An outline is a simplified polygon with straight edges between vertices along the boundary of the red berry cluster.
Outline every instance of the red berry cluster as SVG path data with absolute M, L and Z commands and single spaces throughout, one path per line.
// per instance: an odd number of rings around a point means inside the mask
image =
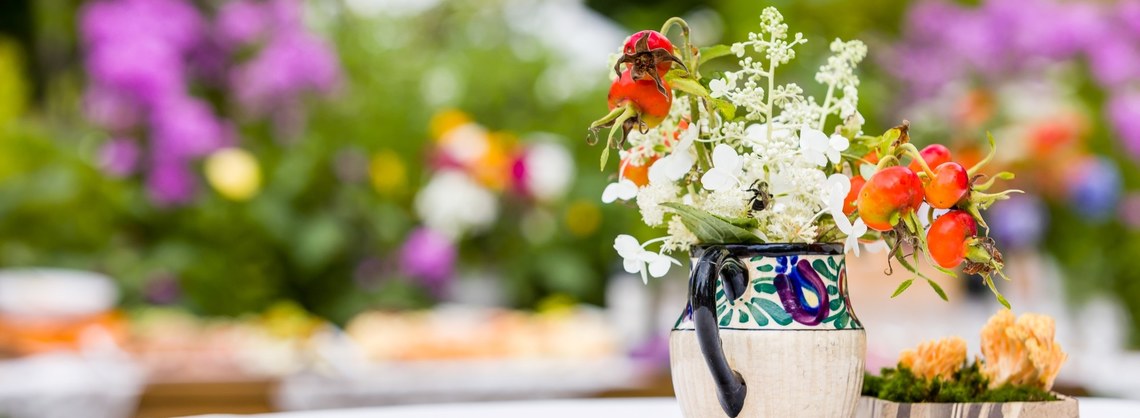
M 988 285 L 990 272 L 1001 274 L 1002 259 L 992 240 L 979 232 L 979 225 L 989 231 L 981 215 L 981 210 L 1019 190 L 1009 190 L 998 193 L 987 193 L 996 179 L 1012 179 L 1012 173 L 1001 173 L 987 180 L 978 171 L 993 158 L 993 140 L 991 136 L 991 153 L 983 160 L 969 168 L 954 160 L 951 151 L 942 145 L 930 145 L 920 151 L 909 142 L 908 125 L 904 123 L 884 136 L 884 141 L 863 160 L 877 163 L 877 171 L 868 179 L 857 176 L 851 178 L 851 191 L 845 200 L 844 211 L 849 215 L 856 212 L 868 227 L 894 238 L 893 251 L 899 251 L 903 244 L 910 244 L 917 249 L 924 249 L 935 263 L 944 270 L 962 266 L 965 273 L 986 275 Z M 924 200 L 933 209 L 950 209 L 947 213 L 935 219 L 926 230 L 916 215 Z M 910 158 L 909 164 L 902 166 L 902 160 Z
M 633 34 L 624 41 L 621 56 L 615 64 L 614 69 L 618 76 L 611 85 L 608 96 L 609 114 L 591 125 L 592 132 L 607 127 L 612 128 L 607 140 L 607 149 L 613 145 L 613 137 L 619 127 L 622 132 L 616 147 L 621 148 L 626 137 L 635 128 L 644 133 L 660 124 L 668 115 L 673 103 L 673 91 L 666 77 L 675 64 L 687 73 L 688 69 L 676 55 L 676 48 L 660 31 L 644 30 Z M 607 151 L 603 151 L 603 167 Z

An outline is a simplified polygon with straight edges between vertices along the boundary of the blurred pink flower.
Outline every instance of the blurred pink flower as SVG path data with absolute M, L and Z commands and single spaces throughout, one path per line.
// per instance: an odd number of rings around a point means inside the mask
M 278 109 L 297 99 L 303 93 L 324 93 L 332 91 L 339 82 L 340 75 L 338 62 L 330 47 L 323 41 L 305 32 L 288 32 L 275 35 L 254 58 L 248 62 L 236 68 L 231 75 L 231 84 L 239 102 L 254 114 L 261 115 Z
M 87 46 L 145 39 L 161 43 L 179 52 L 184 52 L 190 49 L 201 39 L 204 27 L 204 19 L 191 3 L 183 0 L 99 0 L 86 3 L 79 11 L 80 21 L 80 31 L 83 41 Z
M 134 101 L 125 97 L 114 90 L 93 85 L 84 92 L 84 112 L 91 121 L 114 132 L 123 132 L 138 125 L 143 117 L 141 107 L 136 105 Z
M 457 255 L 456 245 L 445 235 L 427 228 L 422 227 L 413 231 L 406 240 L 399 253 L 399 267 L 406 274 L 421 280 L 424 285 L 438 294 L 444 290 L 453 277 Z
M 98 161 L 100 168 L 111 175 L 120 177 L 130 175 L 137 169 L 141 152 L 136 141 L 128 138 L 116 138 L 103 143 L 99 151 Z
M 1120 93 L 1111 98 L 1107 106 L 1108 117 L 1111 122 L 1119 141 L 1134 159 L 1140 160 L 1140 92 L 1136 91 Z
M 221 7 L 216 21 L 217 33 L 223 42 L 230 44 L 249 44 L 264 36 L 270 25 L 270 21 L 262 7 L 262 2 L 247 0 L 239 0 L 226 3 Z
M 1140 51 L 1136 44 L 1118 36 L 1113 36 L 1099 40 L 1088 52 L 1092 73 L 1097 82 L 1104 86 L 1109 88 L 1128 83 L 1140 78 Z
M 151 200 L 160 205 L 166 206 L 184 204 L 192 200 L 196 191 L 194 175 L 191 171 L 188 164 L 177 159 L 167 160 L 163 158 L 159 158 L 151 169 L 147 179 L 147 188 Z
M 165 101 L 154 109 L 151 119 L 153 138 L 153 153 L 158 157 L 182 160 L 188 158 L 203 156 L 232 142 L 233 135 L 229 124 L 219 119 L 205 102 L 191 98 L 178 98 Z

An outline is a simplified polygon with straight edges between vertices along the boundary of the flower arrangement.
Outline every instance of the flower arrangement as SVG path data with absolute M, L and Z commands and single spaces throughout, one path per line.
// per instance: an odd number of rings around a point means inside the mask
M 600 162 L 605 170 L 611 148 L 619 151 L 617 181 L 605 187 L 602 202 L 634 201 L 647 225 L 665 229 L 665 235 L 642 243 L 627 234 L 616 237 L 614 245 L 628 272 L 660 278 L 679 262 L 665 253 L 687 250 L 691 245 L 718 243 L 844 242 L 845 250 L 858 255 L 861 247 L 889 248 L 891 258 L 923 279 L 945 300 L 945 295 L 937 282 L 919 273 L 914 265 L 925 255 L 950 276 L 959 265 L 967 272 L 981 274 L 1002 305 L 1009 304 L 993 286 L 992 274 L 1001 274 L 1002 261 L 980 212 L 1017 190 L 990 193 L 995 180 L 1013 178 L 1009 172 L 986 177 L 978 172 L 993 156 L 993 152 L 969 167 L 953 160 L 946 147 L 935 146 L 920 150 L 911 143 L 907 121 L 879 135 L 864 135 L 863 119 L 857 109 L 859 80 L 855 71 L 868 53 L 863 42 L 836 40 L 829 45 L 832 55 L 814 76 L 827 92 L 818 100 L 797 84 L 780 82 L 776 74 L 796 56 L 796 47 L 807 42 L 801 33 L 792 34 L 776 8 L 765 8 L 760 18 L 760 30 L 734 45 L 696 48 L 690 44 L 688 25 L 677 17 L 666 22 L 661 31 L 641 31 L 627 38 L 614 68 L 616 73 L 608 98 L 610 113 L 591 125 L 591 143 L 600 139 L 600 129 L 609 128 Z M 699 70 L 707 62 L 730 55 L 738 60 L 739 69 L 704 79 Z M 681 29 L 683 44 L 676 48 L 664 34 L 675 28 Z M 895 294 L 904 292 L 915 278 L 902 281 Z M 659 243 L 658 251 L 646 249 Z
M 879 376 L 866 376 L 862 394 L 894 402 L 1024 402 L 1056 400 L 1049 392 L 1059 371 L 1067 356 L 1054 339 L 1054 320 L 1048 316 L 1033 314 L 1024 314 L 1017 318 L 1009 309 L 996 312 L 981 330 L 981 357 L 968 364 L 966 341 L 959 337 L 953 337 L 921 343 L 916 349 L 902 351 L 896 369 L 884 368 Z

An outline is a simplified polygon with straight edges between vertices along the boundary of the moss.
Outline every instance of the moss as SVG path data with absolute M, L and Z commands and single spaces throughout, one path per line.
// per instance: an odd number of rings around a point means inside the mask
M 879 376 L 867 375 L 864 380 L 863 395 L 901 403 L 933 402 L 940 403 L 997 402 L 1027 402 L 1052 401 L 1057 399 L 1051 393 L 1037 388 L 1026 386 L 1005 385 L 995 389 L 988 389 L 988 380 L 981 374 L 979 364 L 975 363 L 963 366 L 951 380 L 943 380 L 939 378 L 929 381 L 915 375 L 908 369 L 902 366 L 896 369 L 884 368 Z

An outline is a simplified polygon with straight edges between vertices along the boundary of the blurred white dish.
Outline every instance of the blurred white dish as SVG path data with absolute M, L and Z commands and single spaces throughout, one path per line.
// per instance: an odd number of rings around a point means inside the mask
M 120 295 L 112 279 L 97 273 L 76 270 L 49 268 L 0 269 L 0 314 L 44 318 L 84 316 L 106 311 L 114 307 Z

